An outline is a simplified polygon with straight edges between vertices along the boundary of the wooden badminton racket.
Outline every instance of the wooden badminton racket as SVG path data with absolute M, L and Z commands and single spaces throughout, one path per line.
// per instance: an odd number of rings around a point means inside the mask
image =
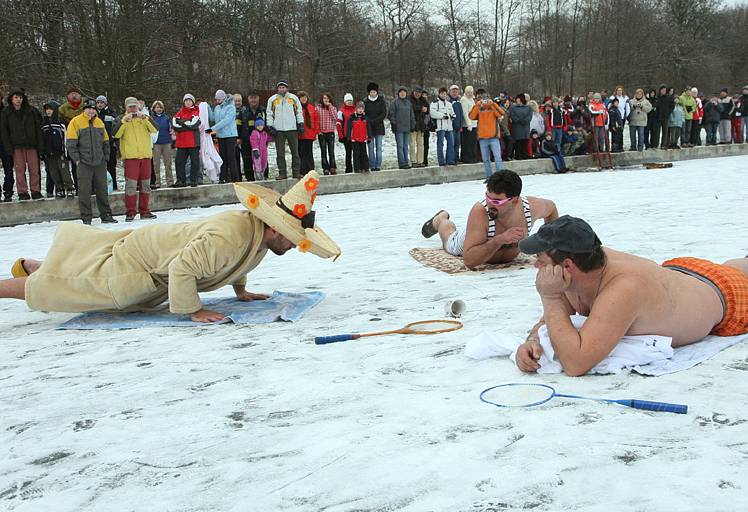
M 455 331 L 460 329 L 464 326 L 461 322 L 454 320 L 428 320 L 410 323 L 399 329 L 394 330 L 364 333 L 357 333 L 315 337 L 314 340 L 317 345 L 360 339 L 358 338 L 367 337 L 397 334 L 426 334 L 431 335 Z

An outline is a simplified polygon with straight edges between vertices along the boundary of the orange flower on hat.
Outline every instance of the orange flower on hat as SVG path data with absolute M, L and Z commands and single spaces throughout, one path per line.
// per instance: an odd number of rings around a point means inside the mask
M 299 242 L 298 247 L 299 251 L 303 253 L 306 253 L 311 247 L 311 243 L 308 239 L 304 239 Z
M 260 201 L 258 196 L 254 194 L 250 194 L 248 197 L 248 206 L 251 208 L 257 208 L 259 205 Z
M 317 189 L 319 181 L 318 180 L 313 178 L 309 178 L 305 183 L 305 186 L 306 190 L 311 191 L 309 192 L 314 191 Z
M 295 204 L 293 210 L 293 214 L 300 219 L 304 217 L 305 216 L 307 212 L 306 207 L 304 204 Z

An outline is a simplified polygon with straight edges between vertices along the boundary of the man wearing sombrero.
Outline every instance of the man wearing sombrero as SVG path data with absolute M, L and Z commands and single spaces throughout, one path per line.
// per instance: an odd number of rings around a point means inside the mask
M 115 311 L 138 311 L 151 310 L 168 299 L 170 312 L 177 314 L 189 314 L 194 322 L 209 322 L 223 320 L 222 314 L 202 308 L 199 292 L 213 290 L 226 285 L 232 285 L 238 299 L 243 301 L 260 300 L 268 297 L 245 290 L 246 274 L 257 266 L 269 250 L 280 256 L 295 247 L 323 258 L 338 257 L 341 249 L 315 224 L 313 206 L 319 181 L 318 173 L 311 171 L 283 195 L 258 185 L 246 183 L 233 184 L 238 197 L 247 210 L 225 212 L 191 223 L 152 225 L 135 230 L 109 231 L 71 223 L 60 224 L 45 262 L 20 259 L 12 266 L 13 279 L 0 280 L 0 298 L 24 299 L 32 310 L 64 312 Z

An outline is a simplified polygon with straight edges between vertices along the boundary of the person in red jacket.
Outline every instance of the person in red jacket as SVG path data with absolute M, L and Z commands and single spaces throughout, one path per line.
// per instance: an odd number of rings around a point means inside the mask
M 201 180 L 201 167 L 199 158 L 200 140 L 200 125 L 199 110 L 195 103 L 194 95 L 188 93 L 183 96 L 183 106 L 172 118 L 172 127 L 176 134 L 175 148 L 177 148 L 175 161 L 177 180 L 173 187 L 197 186 Z M 186 163 L 188 156 L 190 160 L 190 179 L 186 178 Z
M 313 155 L 313 143 L 319 132 L 319 115 L 316 108 L 309 100 L 308 93 L 299 90 L 298 95 L 302 108 L 304 120 L 304 128 L 303 132 L 299 134 L 299 147 L 300 169 L 301 174 L 304 175 L 308 172 L 315 169 L 315 163 Z
M 356 107 L 355 113 L 349 118 L 346 128 L 346 139 L 349 140 L 352 146 L 354 172 L 369 172 L 369 161 L 367 153 L 367 144 L 371 137 L 371 128 L 368 119 L 364 113 L 365 107 L 363 101 L 359 101 Z
M 339 141 L 344 144 L 346 153 L 345 162 L 345 172 L 349 173 L 353 172 L 352 155 L 352 144 L 346 137 L 346 126 L 347 128 L 349 118 L 355 113 L 355 109 L 353 95 L 347 92 L 344 96 L 344 104 L 338 111 L 338 120 L 337 125 Z

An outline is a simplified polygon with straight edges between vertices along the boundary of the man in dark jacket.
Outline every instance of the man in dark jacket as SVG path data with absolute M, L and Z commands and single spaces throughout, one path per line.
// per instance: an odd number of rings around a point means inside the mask
M 38 111 L 31 107 L 24 91 L 19 89 L 10 94 L 7 101 L 8 105 L 2 112 L 0 119 L 0 135 L 3 141 L 3 147 L 8 151 L 12 151 L 15 176 L 18 187 L 19 200 L 42 199 L 40 184 L 40 156 L 43 152 L 44 148 L 41 130 L 41 117 Z M 28 168 L 29 181 L 27 181 L 26 174 Z M 29 195 L 29 183 L 31 190 L 31 195 Z
M 69 171 L 63 163 L 65 151 L 66 127 L 59 117 L 58 109 L 60 105 L 53 99 L 44 104 L 41 128 L 44 141 L 44 152 L 42 156 L 46 168 L 48 197 L 51 197 L 50 189 L 54 191 L 56 198 L 74 197 L 74 185 Z
M 448 100 L 452 105 L 455 116 L 453 119 L 453 129 L 452 134 L 454 143 L 455 163 L 457 164 L 462 162 L 461 147 L 461 141 L 463 118 L 469 113 L 464 113 L 460 99 L 460 89 L 457 84 L 450 86 Z
M 674 96 L 669 93 L 669 88 L 662 84 L 659 89 L 659 94 L 656 101 L 657 118 L 662 135 L 660 142 L 660 149 L 668 149 L 668 139 L 667 135 L 669 130 L 669 118 L 674 109 Z
M 3 202 L 11 202 L 12 200 L 15 181 L 14 176 L 12 153 L 12 150 L 5 148 L 2 141 L 2 137 L 0 135 L 0 160 L 2 163 L 4 175 L 2 188 L 3 196 Z M 0 98 L 0 116 L 1 118 L 4 107 L 2 98 Z
M 110 146 L 108 133 L 103 122 L 98 116 L 95 102 L 89 98 L 82 103 L 82 113 L 73 118 L 68 125 L 66 146 L 70 159 L 76 163 L 79 175 L 79 207 L 82 220 L 84 224 L 91 224 L 92 215 L 91 202 L 92 186 L 96 194 L 97 206 L 102 223 L 114 223 L 118 222 L 113 218 L 109 202 L 106 175 L 106 164 L 109 159 Z
M 703 110 L 704 114 L 702 122 L 706 132 L 706 145 L 711 146 L 716 145 L 717 132 L 720 122 L 722 110 L 722 106 L 719 102 L 718 98 L 713 97 L 708 101 L 703 102 Z
M 96 105 L 97 115 L 104 124 L 106 128 L 110 143 L 110 154 L 107 163 L 107 170 L 111 177 L 114 191 L 118 189 L 116 174 L 117 156 L 117 140 L 113 136 L 113 126 L 114 122 L 117 118 L 117 113 L 109 106 L 107 97 L 103 95 L 99 95 L 96 99 Z
M 391 128 L 395 135 L 397 148 L 398 162 L 399 169 L 410 169 L 411 167 L 409 160 L 409 143 L 410 133 L 415 125 L 415 117 L 413 111 L 412 105 L 408 98 L 408 89 L 404 86 L 400 86 L 397 91 L 397 97 L 390 103 L 388 111 L 388 118 L 391 124 Z
M 410 98 L 415 119 L 415 126 L 410 135 L 410 139 L 409 154 L 412 167 L 424 167 L 423 163 L 424 157 L 424 139 L 425 119 L 429 109 L 429 105 L 423 96 L 423 91 L 421 87 L 415 87 Z
M 240 137 L 243 141 L 241 148 L 244 156 L 245 151 L 250 155 L 251 146 L 248 140 L 255 128 L 255 122 L 259 119 L 266 120 L 266 112 L 265 107 L 260 104 L 260 98 L 257 93 L 253 92 L 247 96 L 248 105 L 242 109 L 242 129 L 240 132 Z M 249 161 L 249 166 L 245 166 L 245 176 L 248 181 L 254 181 L 255 177 L 252 168 L 251 157 Z M 264 177 L 268 179 L 268 170 L 266 166 Z
M 511 135 L 515 153 L 515 159 L 520 160 L 528 159 L 528 153 L 527 142 L 529 138 L 530 126 L 533 113 L 530 107 L 526 106 L 527 100 L 525 93 L 519 93 L 515 99 L 515 103 L 509 108 L 509 114 L 511 122 Z
M 380 171 L 382 163 L 382 143 L 385 132 L 384 121 L 387 116 L 387 106 L 384 98 L 379 93 L 379 85 L 371 81 L 367 87 L 369 94 L 364 100 L 365 114 L 368 120 L 372 133 L 369 143 L 369 167 L 371 171 Z
M 719 134 L 719 144 L 728 144 L 732 142 L 731 123 L 731 119 L 735 105 L 731 96 L 729 96 L 727 88 L 722 88 L 720 92 L 719 99 L 721 109 L 720 113 Z

